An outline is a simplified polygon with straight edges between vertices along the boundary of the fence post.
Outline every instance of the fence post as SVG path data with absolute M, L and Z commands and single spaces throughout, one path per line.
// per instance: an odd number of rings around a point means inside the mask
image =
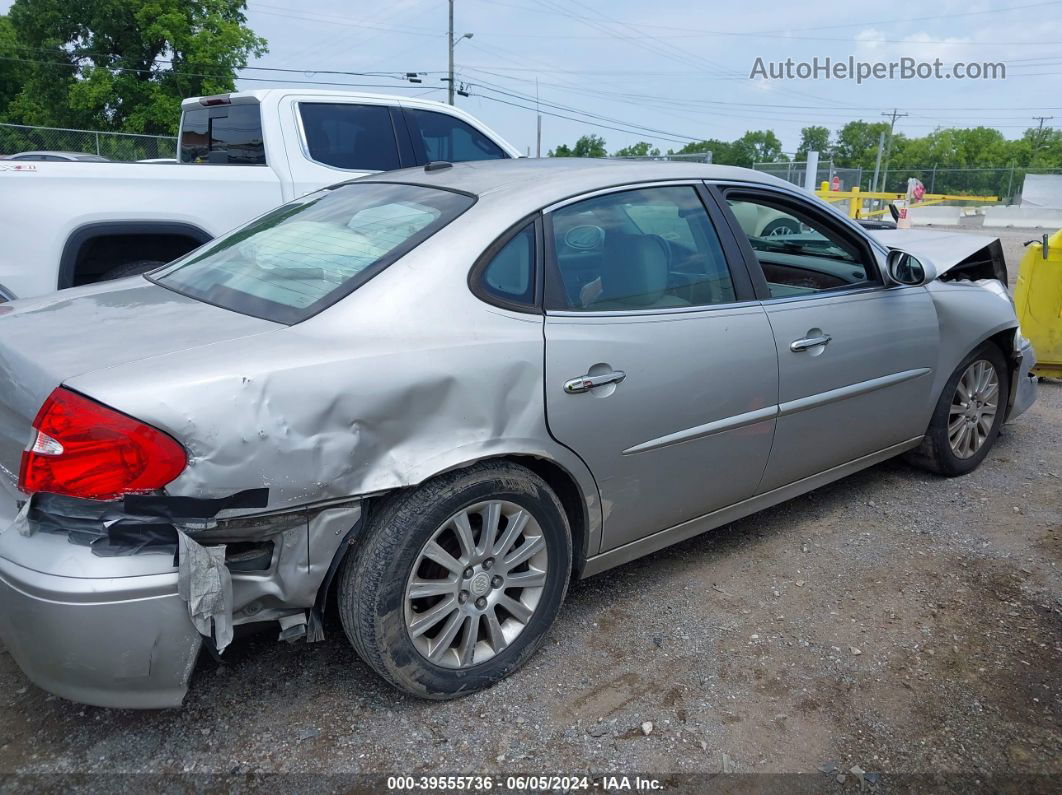
M 1013 204 L 1013 192 L 1012 187 L 1013 183 L 1014 167 L 1010 167 L 1009 172 L 1008 186 L 1007 195 L 1007 199 L 1009 203 Z
M 937 165 L 935 164 L 932 169 L 931 182 L 929 193 L 935 193 L 935 180 L 937 168 Z
M 96 153 L 98 157 L 101 153 L 100 148 L 99 133 L 95 131 L 95 143 Z

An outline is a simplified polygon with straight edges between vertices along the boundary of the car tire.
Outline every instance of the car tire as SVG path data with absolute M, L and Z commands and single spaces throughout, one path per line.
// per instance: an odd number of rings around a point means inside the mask
M 976 469 L 988 454 L 999 434 L 1008 406 L 1010 373 L 1002 353 L 996 345 L 988 341 L 968 355 L 952 374 L 942 391 L 922 444 L 908 457 L 912 462 L 935 473 L 950 477 L 964 475 Z M 971 377 L 976 379 L 978 367 L 994 385 L 994 410 L 990 423 L 981 421 L 987 407 L 975 405 L 980 401 L 986 403 L 993 399 L 992 395 L 982 394 L 971 403 L 963 400 L 960 383 L 967 392 Z M 972 449 L 971 435 L 977 431 L 977 445 Z M 967 425 L 966 436 L 961 436 L 963 423 Z
M 104 272 L 97 281 L 104 282 L 146 273 L 162 266 L 167 263 L 161 261 L 147 260 L 142 260 L 122 264 Z
M 782 218 L 773 220 L 766 225 L 759 236 L 768 237 L 794 235 L 800 234 L 801 230 L 800 225 L 796 220 Z
M 392 685 L 415 696 L 437 700 L 454 698 L 489 687 L 522 666 L 542 643 L 563 602 L 571 572 L 572 544 L 568 521 L 559 500 L 544 480 L 530 471 L 510 462 L 485 462 L 439 476 L 416 488 L 394 494 L 375 506 L 364 535 L 344 563 L 337 584 L 338 608 L 344 630 L 359 656 Z M 488 544 L 484 528 L 495 525 L 494 541 Z M 424 590 L 447 592 L 414 599 Z M 467 543 L 460 539 L 459 525 L 469 531 Z M 422 627 L 439 615 L 444 616 L 425 632 Z M 521 562 L 509 564 L 533 550 L 535 555 Z M 484 574 L 493 578 L 484 596 Z M 529 588 L 510 583 L 539 583 Z M 441 547 L 450 558 L 441 557 L 436 547 Z

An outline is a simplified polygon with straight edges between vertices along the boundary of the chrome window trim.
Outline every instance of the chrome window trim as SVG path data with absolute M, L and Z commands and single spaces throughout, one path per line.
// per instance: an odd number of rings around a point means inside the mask
M 863 296 L 872 297 L 882 294 L 903 291 L 925 290 L 925 285 L 888 285 L 872 285 L 867 287 L 845 288 L 839 288 L 817 292 L 819 293 L 765 299 L 759 303 L 765 307 L 769 307 L 780 304 L 834 297 L 856 297 Z
M 643 182 L 627 183 L 598 189 L 566 198 L 544 207 L 541 211 L 545 216 L 557 210 L 575 203 L 600 196 L 615 193 L 647 188 L 660 187 L 687 186 L 695 189 L 703 180 L 695 179 L 657 180 Z

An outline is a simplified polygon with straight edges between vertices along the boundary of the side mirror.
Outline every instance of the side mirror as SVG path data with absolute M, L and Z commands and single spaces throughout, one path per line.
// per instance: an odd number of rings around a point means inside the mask
M 908 253 L 897 249 L 892 249 L 889 253 L 886 262 L 888 274 L 892 281 L 902 285 L 917 286 L 925 284 L 934 278 L 934 271 L 932 267 Z

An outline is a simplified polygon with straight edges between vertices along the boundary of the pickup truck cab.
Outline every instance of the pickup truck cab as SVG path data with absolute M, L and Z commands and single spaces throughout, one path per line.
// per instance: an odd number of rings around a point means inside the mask
M 521 153 L 471 115 L 439 102 L 384 95 L 276 88 L 189 99 L 183 102 L 176 164 L 0 161 L 0 227 L 5 243 L 0 249 L 0 301 L 39 295 L 65 288 L 147 271 L 172 260 L 272 208 L 321 187 L 372 173 L 443 160 L 453 162 L 517 157 Z

